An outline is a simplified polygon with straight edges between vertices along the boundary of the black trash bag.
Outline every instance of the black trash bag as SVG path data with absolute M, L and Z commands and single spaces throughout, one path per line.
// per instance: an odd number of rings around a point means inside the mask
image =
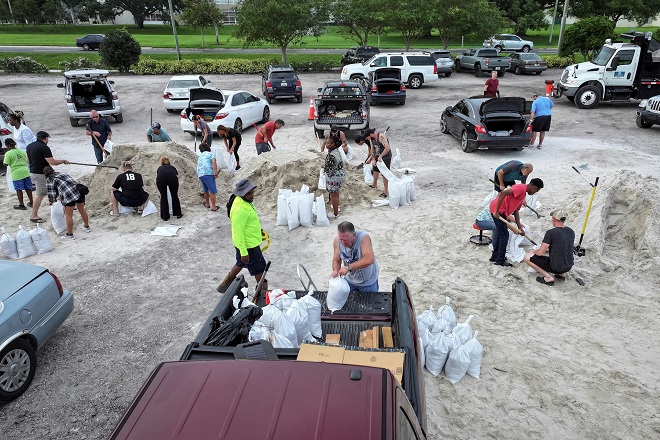
M 249 332 L 255 321 L 261 317 L 263 312 L 260 307 L 253 306 L 249 306 L 240 309 L 236 314 L 227 320 L 218 317 L 214 317 L 211 324 L 212 330 L 210 334 L 203 345 L 216 346 L 235 346 L 248 341 Z

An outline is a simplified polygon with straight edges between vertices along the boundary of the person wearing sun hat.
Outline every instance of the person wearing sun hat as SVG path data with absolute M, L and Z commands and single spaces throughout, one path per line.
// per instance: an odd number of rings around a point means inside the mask
M 147 131 L 147 136 L 148 142 L 167 142 L 171 141 L 171 139 L 167 132 L 162 128 L 160 123 L 154 122 Z
M 536 279 L 539 283 L 553 286 L 555 279 L 564 280 L 568 271 L 570 271 L 574 263 L 574 257 L 573 252 L 575 237 L 575 232 L 564 224 L 568 216 L 565 211 L 561 209 L 556 209 L 551 214 L 551 220 L 553 228 L 547 231 L 539 248 L 526 254 L 524 258 L 525 263 L 541 274 Z
M 244 178 L 237 182 L 227 205 L 227 210 L 231 221 L 232 241 L 235 247 L 236 262 L 229 273 L 216 289 L 223 294 L 243 268 L 247 268 L 250 274 L 259 282 L 264 275 L 266 264 L 260 246 L 262 239 L 262 231 L 259 218 L 253 203 L 256 185 Z M 267 280 L 264 280 L 263 289 L 267 291 Z

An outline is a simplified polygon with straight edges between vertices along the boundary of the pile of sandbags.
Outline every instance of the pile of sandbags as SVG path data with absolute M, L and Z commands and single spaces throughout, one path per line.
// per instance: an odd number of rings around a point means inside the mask
M 277 207 L 277 218 L 276 225 L 281 226 L 288 226 L 290 231 L 300 226 L 311 227 L 315 224 L 318 226 L 329 226 L 330 224 L 326 211 L 324 196 L 321 195 L 315 199 L 314 193 L 310 193 L 308 185 L 303 185 L 300 191 L 293 191 L 289 189 L 279 189 Z
M 42 254 L 51 251 L 53 248 L 50 242 L 47 231 L 37 224 L 33 230 L 27 231 L 20 225 L 15 238 L 5 232 L 5 228 L 0 228 L 2 235 L 0 238 L 0 247 L 6 258 L 13 259 L 19 259 L 38 254 Z
M 446 296 L 446 302 L 435 314 L 432 307 L 418 316 L 417 321 L 420 342 L 424 350 L 424 363 L 427 369 L 432 375 L 437 376 L 444 369 L 446 378 L 453 384 L 458 383 L 466 373 L 472 377 L 479 378 L 483 348 L 476 338 L 478 332 L 473 333 L 470 325 L 473 315 L 469 315 L 464 323 L 457 323 L 456 315 L 450 305 L 451 299 Z
M 379 171 L 388 181 L 388 196 L 389 206 L 393 209 L 398 209 L 399 206 L 403 206 L 411 204 L 411 202 L 417 199 L 414 177 L 410 175 L 405 175 L 400 178 L 395 176 L 386 166 L 383 162 L 378 162 L 377 167 Z

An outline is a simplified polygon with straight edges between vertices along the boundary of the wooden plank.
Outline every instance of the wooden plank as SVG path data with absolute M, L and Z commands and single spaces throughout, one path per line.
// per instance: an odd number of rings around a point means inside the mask
M 325 342 L 330 345 L 340 346 L 340 334 L 327 334 L 326 337 Z
M 359 347 L 366 348 L 373 348 L 373 330 L 371 329 L 360 332 L 360 334 Z
M 394 347 L 393 340 L 392 331 L 391 327 L 385 327 L 385 325 L 382 329 L 383 339 L 383 347 L 386 348 L 392 348 Z
M 374 326 L 372 330 L 373 334 L 373 343 L 372 348 L 379 348 L 379 328 L 378 326 Z

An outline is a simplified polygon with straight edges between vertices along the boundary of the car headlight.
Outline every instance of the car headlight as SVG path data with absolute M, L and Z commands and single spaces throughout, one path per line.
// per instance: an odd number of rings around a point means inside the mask
M 576 79 L 567 79 L 566 82 L 566 84 L 570 85 L 575 84 L 579 81 Z

